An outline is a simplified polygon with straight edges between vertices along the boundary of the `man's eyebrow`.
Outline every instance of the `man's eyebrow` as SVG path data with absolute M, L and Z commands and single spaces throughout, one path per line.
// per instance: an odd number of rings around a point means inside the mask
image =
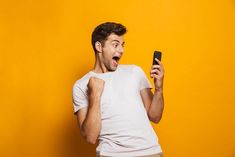
M 115 41 L 119 43 L 121 42 L 118 40 L 114 40 L 111 42 Z M 126 42 L 121 43 L 124 45 L 125 43 Z

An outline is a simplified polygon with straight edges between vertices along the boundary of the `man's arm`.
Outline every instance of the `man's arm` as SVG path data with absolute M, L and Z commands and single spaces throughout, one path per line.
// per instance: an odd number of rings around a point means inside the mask
M 85 137 L 85 138 L 88 143 L 95 144 L 97 140 L 100 133 L 101 127 L 101 123 L 100 104 L 101 96 L 103 89 L 104 81 L 96 78 L 91 78 L 88 85 L 88 91 L 89 103 L 88 107 L 80 109 L 77 113 L 77 117 L 79 126 L 81 131 L 82 136 Z
M 140 93 L 146 110 L 148 114 L 149 119 L 153 122 L 155 123 L 159 123 L 161 119 L 163 113 L 164 107 L 164 103 L 163 90 L 161 89 L 155 90 L 154 95 L 152 92 L 149 88 L 146 88 L 142 90 L 141 89 Z
M 163 89 L 164 70 L 163 64 L 158 60 L 158 59 L 154 59 L 158 62 L 158 65 L 153 65 L 151 68 L 150 74 L 153 79 L 154 77 L 154 82 L 155 90 L 153 95 L 152 91 L 148 88 L 142 89 L 140 92 L 144 104 L 150 120 L 155 123 L 159 123 L 159 122 L 161 119 L 164 108 L 164 104 Z
M 84 108 L 83 108 L 77 112 L 77 115 L 78 121 L 82 136 L 85 138 L 88 143 L 95 144 L 99 135 L 101 128 L 101 124 L 100 105 L 100 99 L 99 97 L 94 95 L 89 98 L 89 103 L 88 107 Z

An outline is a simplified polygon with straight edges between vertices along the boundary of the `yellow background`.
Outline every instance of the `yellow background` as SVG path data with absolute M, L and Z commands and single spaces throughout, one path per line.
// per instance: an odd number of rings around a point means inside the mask
M 163 54 L 162 61 L 165 67 L 164 93 L 165 99 L 165 109 L 162 121 L 158 125 L 153 125 L 159 137 L 164 153 L 164 157 L 235 157 L 235 82 L 235 4 L 234 0 L 150 0 L 123 0 L 115 1 L 105 0 L 93 1 L 71 0 L 0 0 L 0 102 L 1 106 L 0 119 L 0 157 L 90 157 L 95 156 L 95 146 L 86 144 L 80 135 L 75 116 L 73 115 L 72 100 L 72 87 L 75 81 L 93 67 L 94 61 L 94 54 L 92 50 L 90 39 L 91 33 L 95 26 L 103 22 L 110 21 L 120 22 L 128 28 L 128 32 L 125 37 L 126 42 L 124 55 L 121 62 L 127 64 L 136 64 L 142 67 L 148 76 L 154 50 L 161 50 Z

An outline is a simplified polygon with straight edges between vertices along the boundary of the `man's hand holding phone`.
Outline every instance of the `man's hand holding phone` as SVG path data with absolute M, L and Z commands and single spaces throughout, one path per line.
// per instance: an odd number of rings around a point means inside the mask
M 151 68 L 150 73 L 151 78 L 154 78 L 154 83 L 156 91 L 157 90 L 162 90 L 163 88 L 164 71 L 164 67 L 162 63 L 161 62 L 161 56 L 162 56 L 161 52 L 157 51 L 154 52 L 153 60 L 153 64 Z

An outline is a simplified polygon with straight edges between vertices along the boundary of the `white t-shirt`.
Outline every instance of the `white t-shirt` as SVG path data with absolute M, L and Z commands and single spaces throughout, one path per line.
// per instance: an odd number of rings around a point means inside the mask
M 122 157 L 140 156 L 149 155 L 162 152 L 161 148 L 158 142 L 158 138 L 153 129 L 150 122 L 140 94 L 140 90 L 146 88 L 151 88 L 151 85 L 144 72 L 139 66 L 133 65 L 119 65 L 115 72 L 99 73 L 95 73 L 91 71 L 85 75 L 74 84 L 73 91 L 73 98 L 74 112 L 76 112 L 80 109 L 88 106 L 87 85 L 90 77 L 93 76 L 104 80 L 105 84 L 103 92 L 101 98 L 101 120 L 102 126 L 101 131 L 99 137 L 99 143 L 96 149 L 97 155 L 102 155 L 106 156 L 119 157 L 124 156 Z

